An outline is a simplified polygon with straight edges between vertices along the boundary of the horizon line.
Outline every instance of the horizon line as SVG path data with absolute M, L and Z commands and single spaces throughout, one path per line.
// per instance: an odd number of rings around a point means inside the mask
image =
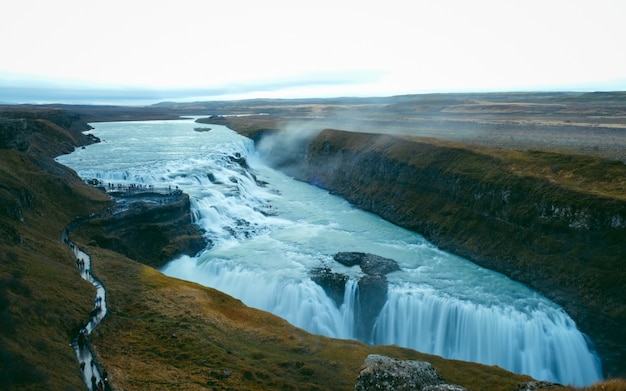
M 210 102 L 246 101 L 263 100 L 281 100 L 285 101 L 294 100 L 322 100 L 345 99 L 380 99 L 407 96 L 446 95 L 511 94 L 576 94 L 599 93 L 626 93 L 626 89 L 588 89 L 584 88 L 576 89 L 550 89 L 536 88 L 538 89 L 480 90 L 436 91 L 389 94 L 357 94 L 353 95 L 347 94 L 307 96 L 289 96 L 283 97 L 269 96 L 273 94 L 246 97 L 247 93 L 241 96 L 213 95 L 177 97 L 181 99 L 163 97 L 162 99 L 142 96 L 126 97 L 121 96 L 109 97 L 98 96 L 64 99 L 45 98 L 41 99 L 26 99 L 22 100 L 0 97 L 0 105 L 13 106 L 23 105 L 44 106 L 77 106 L 81 105 L 94 106 L 125 106 L 146 107 L 161 104 L 186 104 Z

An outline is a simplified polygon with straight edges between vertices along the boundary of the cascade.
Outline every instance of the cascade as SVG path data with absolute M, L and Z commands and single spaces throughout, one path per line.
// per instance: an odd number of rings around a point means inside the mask
M 387 301 L 373 330 L 373 342 L 379 344 L 396 344 L 450 358 L 500 366 L 513 372 L 529 374 L 540 379 L 562 380 L 567 377 L 572 384 L 589 384 L 598 380 L 596 375 L 587 368 L 599 368 L 598 358 L 588 350 L 587 341 L 576 328 L 575 324 L 564 312 L 540 306 L 527 312 L 517 311 L 511 307 L 491 306 L 464 301 L 435 292 L 432 288 L 405 284 L 390 288 Z M 567 368 L 567 373 L 562 372 Z
M 528 374 L 538 379 L 583 386 L 601 379 L 600 359 L 591 351 L 584 336 L 562 309 L 535 292 L 505 277 L 434 247 L 417 234 L 392 225 L 374 215 L 355 209 L 344 200 L 318 188 L 292 179 L 268 167 L 255 153 L 252 142 L 221 126 L 213 126 L 210 132 L 194 132 L 192 120 L 96 124 L 94 132 L 105 141 L 57 158 L 60 162 L 73 168 L 84 178 L 97 178 L 103 182 L 152 184 L 156 187 L 177 186 L 190 195 L 193 218 L 205 231 L 211 245 L 195 257 L 182 256 L 161 268 L 165 274 L 216 288 L 241 300 L 247 305 L 271 312 L 310 332 L 338 338 L 356 338 L 354 322 L 358 297 L 358 281 L 362 274 L 358 266 L 348 267 L 333 262 L 332 255 L 343 250 L 365 252 L 396 260 L 401 270 L 389 274 L 387 299 L 366 343 L 395 344 L 446 357 L 497 365 L 515 372 Z M 347 277 L 343 303 L 338 306 L 308 274 L 315 267 L 326 267 Z M 137 135 L 129 140 L 129 131 Z

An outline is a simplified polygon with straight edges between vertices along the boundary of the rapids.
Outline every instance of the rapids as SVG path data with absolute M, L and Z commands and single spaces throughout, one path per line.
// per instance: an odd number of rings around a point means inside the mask
M 387 275 L 389 285 L 387 300 L 378 317 L 367 344 L 395 344 L 446 357 L 495 365 L 539 379 L 580 386 L 588 385 L 602 379 L 600 361 L 572 319 L 558 306 L 539 294 L 495 272 L 479 267 L 465 259 L 439 250 L 419 235 L 389 223 L 372 214 L 356 209 L 344 200 L 314 186 L 294 180 L 267 166 L 254 148 L 253 142 L 222 126 L 212 124 L 209 132 L 195 132 L 193 120 L 98 123 L 92 132 L 104 141 L 56 158 L 59 162 L 76 170 L 85 179 L 96 178 L 105 183 L 153 185 L 157 187 L 177 186 L 190 195 L 194 219 L 205 231 L 211 245 L 195 257 L 183 256 L 168 263 L 161 271 L 168 275 L 213 287 L 240 299 L 247 305 L 271 312 L 310 332 L 338 338 L 355 338 L 354 317 L 360 267 L 346 267 L 333 261 L 332 255 L 341 251 L 367 252 L 396 260 L 402 269 Z M 309 276 L 309 271 L 319 265 L 348 276 L 343 304 L 339 308 Z

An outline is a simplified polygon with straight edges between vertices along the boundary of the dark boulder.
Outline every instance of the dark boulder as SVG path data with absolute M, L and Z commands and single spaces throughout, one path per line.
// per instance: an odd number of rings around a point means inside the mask
M 387 299 L 388 282 L 385 274 L 399 270 L 399 266 L 394 260 L 367 253 L 357 252 L 338 252 L 333 257 L 335 261 L 349 267 L 359 265 L 364 274 L 358 281 L 358 294 L 355 313 L 355 327 L 356 337 L 360 340 L 368 342 L 376 320 Z M 325 290 L 326 294 L 334 300 L 338 307 L 343 304 L 346 283 L 348 279 L 347 275 L 332 272 L 327 266 L 313 269 L 310 273 L 311 278 Z
M 360 340 L 368 342 L 370 341 L 374 324 L 387 299 L 388 282 L 384 275 L 365 275 L 359 280 L 358 285 L 359 291 L 357 307 L 355 313 L 355 325 L 356 337 Z
M 246 159 L 238 153 L 234 153 L 235 156 L 230 156 L 228 157 L 230 161 L 231 162 L 237 164 L 242 168 L 246 170 L 249 169 L 249 166 Z
M 365 253 L 355 252 L 339 252 L 334 255 L 333 258 L 335 261 L 349 267 L 356 265 L 360 265 L 361 259 Z
M 334 260 L 344 265 L 349 266 L 359 265 L 364 273 L 370 275 L 383 275 L 400 269 L 396 261 L 372 254 L 357 252 L 340 252 L 334 255 Z

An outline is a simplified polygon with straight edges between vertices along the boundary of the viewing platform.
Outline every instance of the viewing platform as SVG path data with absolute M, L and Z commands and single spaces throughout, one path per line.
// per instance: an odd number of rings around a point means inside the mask
M 115 198 L 146 197 L 173 197 L 177 198 L 183 195 L 183 191 L 177 187 L 179 186 L 155 187 L 154 185 L 138 184 L 105 183 L 97 179 L 87 179 L 85 182 L 104 191 L 111 196 Z
M 127 185 L 109 183 L 105 185 L 100 184 L 110 196 L 117 197 L 121 197 L 125 198 L 129 197 L 146 196 L 152 196 L 173 197 L 180 196 L 184 193 L 177 186 L 173 187 L 172 186 L 164 187 L 156 187 L 152 185 L 135 184 Z
M 127 210 L 130 205 L 137 202 L 142 202 L 149 205 L 164 205 L 173 203 L 182 200 L 184 196 L 183 191 L 176 186 L 156 187 L 152 185 L 140 184 L 105 183 L 98 179 L 87 179 L 85 182 L 103 191 L 116 201 L 116 205 L 108 214 L 116 214 Z

